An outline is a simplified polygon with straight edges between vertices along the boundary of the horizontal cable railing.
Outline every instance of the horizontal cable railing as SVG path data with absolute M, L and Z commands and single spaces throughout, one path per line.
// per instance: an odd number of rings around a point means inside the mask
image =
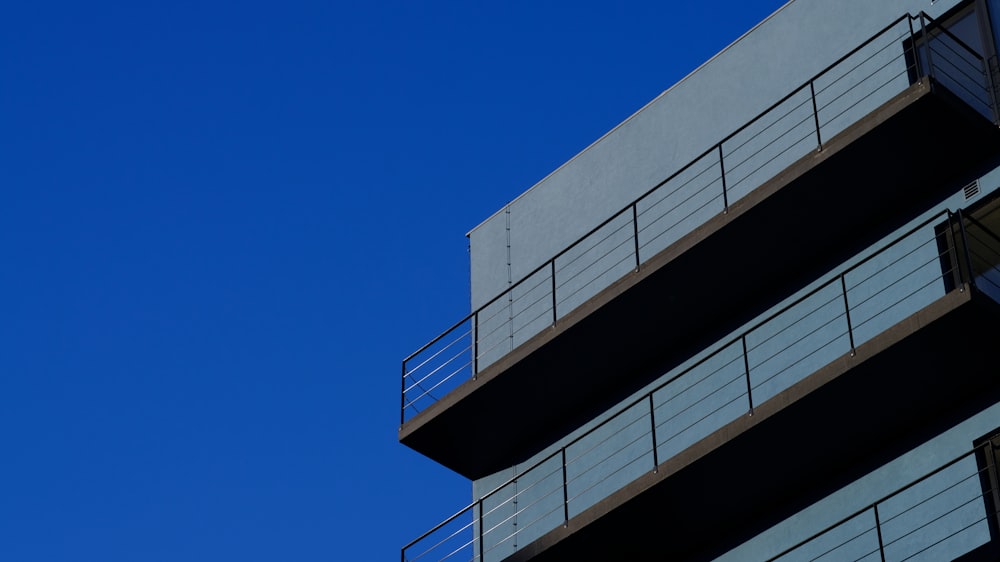
M 439 527 L 403 548 L 403 560 L 434 559 L 500 560 L 587 509 L 729 423 L 754 412 L 755 407 L 848 353 L 949 293 L 992 273 L 1000 274 L 1000 237 L 994 239 L 991 231 L 944 210 L 890 241 L 876 252 L 830 278 L 776 312 L 696 358 L 691 365 L 665 375 L 666 380 L 638 398 L 614 410 L 605 420 L 479 499 L 452 518 L 465 522 L 461 533 L 447 535 L 448 541 L 438 538 L 446 527 Z M 443 552 L 438 545 L 446 544 L 454 551 Z M 989 278 L 1000 284 L 1000 275 Z
M 766 562 L 810 561 L 858 561 L 953 560 L 992 540 L 990 526 L 995 525 L 998 515 L 991 499 L 994 492 L 989 464 L 980 460 L 991 453 L 987 442 L 930 472 L 771 558 Z
M 402 366 L 401 424 L 544 329 L 554 325 L 569 312 L 709 220 L 801 158 L 824 147 L 824 143 L 915 82 L 929 77 L 993 119 L 991 76 L 981 56 L 922 13 L 918 16 L 904 15 L 665 180 L 404 360 Z

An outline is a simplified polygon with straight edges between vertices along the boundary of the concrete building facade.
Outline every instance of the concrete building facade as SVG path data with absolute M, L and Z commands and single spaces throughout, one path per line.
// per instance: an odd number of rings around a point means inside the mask
M 402 549 L 402 560 L 1000 560 L 998 449 L 1000 445 L 1000 191 L 1000 68 L 997 63 L 1000 0 L 792 1 L 469 233 L 471 251 L 472 313 L 403 361 L 400 441 L 472 480 L 473 501 Z

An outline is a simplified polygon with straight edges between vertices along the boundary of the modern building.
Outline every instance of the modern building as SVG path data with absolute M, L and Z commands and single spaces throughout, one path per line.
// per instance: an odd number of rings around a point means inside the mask
M 701 67 L 470 232 L 472 313 L 403 362 L 400 442 L 472 480 L 473 500 L 401 550 L 403 560 L 549 561 L 556 560 L 1000 560 L 1000 128 L 998 41 L 1000 0 L 792 0 Z

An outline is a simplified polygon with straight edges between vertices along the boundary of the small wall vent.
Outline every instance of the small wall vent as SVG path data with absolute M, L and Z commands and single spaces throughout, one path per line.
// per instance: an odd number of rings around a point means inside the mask
M 970 199 L 980 193 L 980 189 L 979 185 L 978 180 L 966 185 L 963 190 L 964 196 L 966 200 Z

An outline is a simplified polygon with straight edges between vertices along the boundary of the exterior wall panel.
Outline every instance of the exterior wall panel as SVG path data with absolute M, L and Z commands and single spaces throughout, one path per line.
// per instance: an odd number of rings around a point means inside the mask
M 924 11 L 935 17 L 957 4 L 956 0 L 874 2 L 859 0 L 832 3 L 813 0 L 795 0 L 703 66 L 509 204 L 512 221 L 510 236 L 513 281 L 516 281 L 677 170 L 861 42 L 875 34 L 882 26 L 903 14 Z M 472 305 L 475 309 L 507 287 L 507 275 L 498 275 L 495 260 L 506 257 L 506 214 L 503 209 L 470 232 Z M 879 67 L 877 59 L 855 70 L 859 80 Z M 836 130 L 841 107 L 831 105 L 827 122 Z M 858 101 L 845 96 L 839 103 L 848 104 Z

